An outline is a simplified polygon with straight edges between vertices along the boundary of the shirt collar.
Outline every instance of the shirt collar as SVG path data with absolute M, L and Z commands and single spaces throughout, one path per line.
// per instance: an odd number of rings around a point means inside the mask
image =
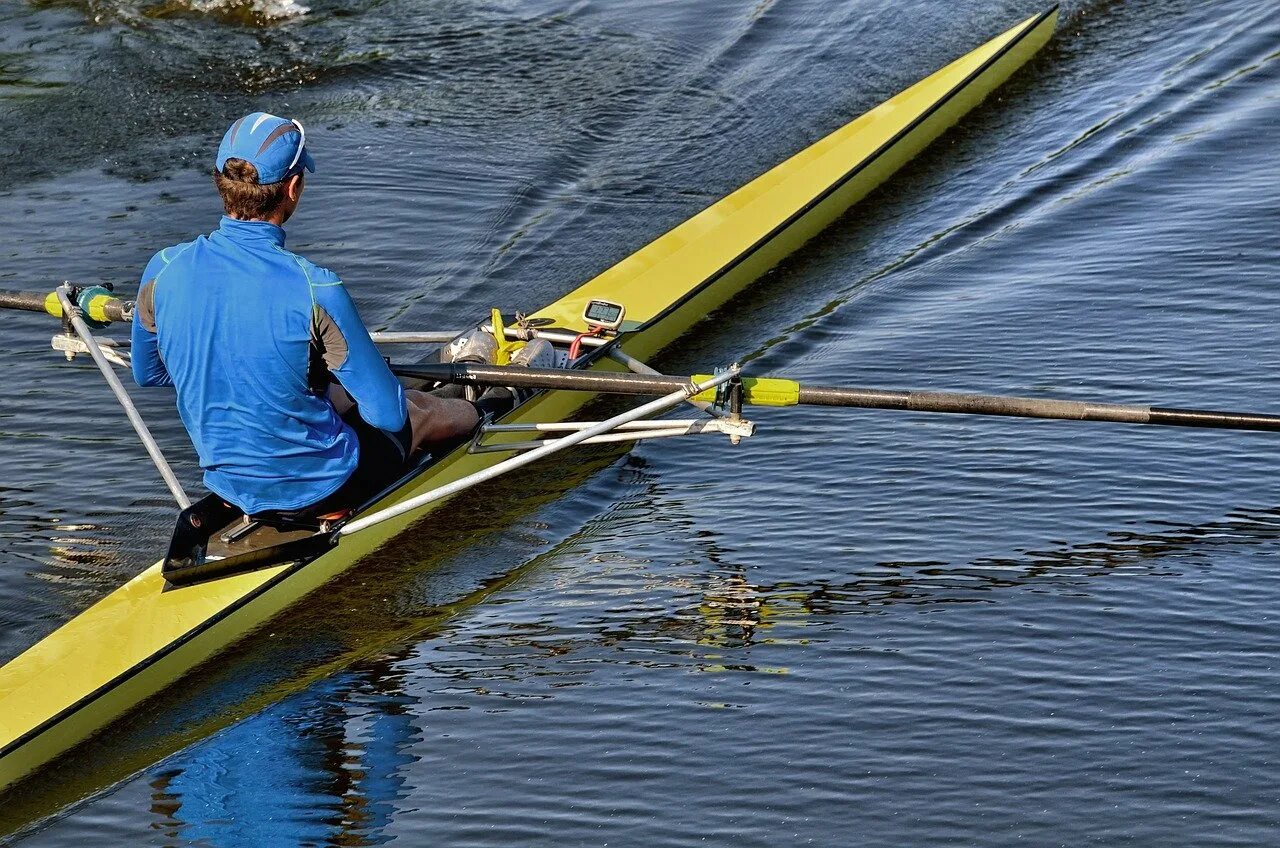
M 285 233 L 284 229 L 269 222 L 241 220 L 224 215 L 221 219 L 218 231 L 233 240 L 240 242 L 262 240 L 268 241 L 278 246 L 283 246 L 285 239 Z

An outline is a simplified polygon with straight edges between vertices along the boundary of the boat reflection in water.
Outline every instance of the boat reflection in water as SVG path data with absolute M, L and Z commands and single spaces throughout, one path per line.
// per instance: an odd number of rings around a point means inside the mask
M 1086 593 L 1110 577 L 1172 578 L 1226 546 L 1268 545 L 1280 538 L 1280 509 L 1238 511 L 1222 520 L 1199 525 L 1116 531 L 1102 539 L 953 564 L 934 562 L 838 563 L 858 575 L 842 582 L 752 584 L 729 550 L 708 537 L 693 542 L 697 556 L 678 562 L 636 561 L 592 551 L 592 539 L 636 539 L 629 531 L 663 534 L 689 526 L 688 516 L 670 515 L 671 494 L 651 483 L 515 573 L 489 594 L 485 609 L 501 609 L 518 596 L 532 597 L 544 614 L 536 620 L 495 614 L 493 626 L 448 623 L 412 647 L 400 647 L 326 680 L 195 747 L 152 773 L 154 826 L 176 837 L 222 845 L 259 844 L 268 836 L 288 843 L 379 844 L 398 811 L 422 813 L 414 795 L 435 791 L 456 808 L 466 804 L 432 775 L 431 758 L 443 755 L 445 712 L 498 703 L 492 711 L 506 711 L 522 701 L 560 697 L 598 677 L 638 667 L 655 674 L 672 671 L 748 680 L 759 674 L 787 674 L 788 668 L 770 663 L 779 648 L 804 650 L 811 634 L 854 615 L 878 615 L 906 605 L 942 611 L 949 606 L 979 603 L 1003 604 L 1019 591 Z M 621 597 L 607 575 L 598 591 L 602 606 L 573 626 L 565 625 L 555 589 L 615 568 L 646 573 L 645 604 Z M 484 736 L 464 743 L 472 748 L 494 742 Z M 741 704 L 706 701 L 703 706 L 733 708 Z M 661 507 L 669 511 L 660 520 L 649 521 Z M 699 694 L 717 687 L 691 685 Z M 322 820 L 304 813 L 327 810 Z
M 414 701 L 397 688 L 401 673 L 386 659 L 366 662 L 360 671 L 321 681 L 283 708 L 272 708 L 221 733 L 213 744 L 198 745 L 171 768 L 160 768 L 151 780 L 153 827 L 168 838 L 222 846 L 333 844 L 356 846 L 382 843 L 403 791 L 406 769 L 416 759 L 407 751 L 422 738 Z

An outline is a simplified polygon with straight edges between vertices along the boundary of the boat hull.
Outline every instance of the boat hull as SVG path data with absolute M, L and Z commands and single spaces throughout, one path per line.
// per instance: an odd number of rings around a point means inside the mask
M 645 360 L 663 349 L 815 235 L 910 160 L 1026 62 L 1050 38 L 1057 20 L 1056 8 L 1016 26 L 797 154 L 536 314 L 569 329 L 582 329 L 581 311 L 589 299 L 600 298 L 626 303 L 629 320 L 618 343 L 632 356 Z M 167 587 L 157 563 L 0 669 L 0 791 L 76 745 L 266 623 L 441 506 L 436 504 L 344 539 L 339 547 L 313 560 L 225 578 L 185 588 Z M 457 451 L 439 460 L 374 508 L 388 506 L 494 464 L 500 456 Z M 541 393 L 512 413 L 507 422 L 564 421 L 594 397 L 589 393 Z M 591 361 L 591 368 L 621 369 L 602 354 Z

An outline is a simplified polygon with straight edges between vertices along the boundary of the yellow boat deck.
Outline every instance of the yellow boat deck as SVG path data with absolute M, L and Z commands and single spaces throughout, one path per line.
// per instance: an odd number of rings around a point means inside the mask
M 583 329 L 581 313 L 587 301 L 598 298 L 624 303 L 628 313 L 621 344 L 633 357 L 651 356 L 827 225 L 925 147 L 1028 60 L 1051 36 L 1057 20 L 1056 8 L 1025 21 L 844 126 L 739 189 L 536 314 L 566 328 Z M 344 540 L 337 548 L 307 563 L 279 566 L 183 588 L 166 587 L 158 564 L 144 571 L 0 669 L 0 790 L 56 757 L 258 627 L 421 518 L 421 513 L 382 524 Z M 380 504 L 385 506 L 486 467 L 497 458 L 457 450 Z M 568 392 L 539 395 L 506 420 L 526 422 L 564 420 L 591 397 Z M 603 358 L 594 367 L 619 368 Z

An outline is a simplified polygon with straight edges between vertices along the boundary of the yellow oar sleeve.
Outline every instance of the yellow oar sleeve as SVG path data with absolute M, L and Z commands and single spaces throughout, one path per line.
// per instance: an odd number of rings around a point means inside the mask
M 799 400 L 800 384 L 794 381 L 778 378 L 766 378 L 742 377 L 744 393 L 743 402 L 748 405 L 781 407 L 796 405 Z M 716 390 L 712 389 L 698 394 L 692 400 L 711 402 L 716 401 Z M 711 379 L 711 375 L 696 375 L 692 379 L 695 383 Z

